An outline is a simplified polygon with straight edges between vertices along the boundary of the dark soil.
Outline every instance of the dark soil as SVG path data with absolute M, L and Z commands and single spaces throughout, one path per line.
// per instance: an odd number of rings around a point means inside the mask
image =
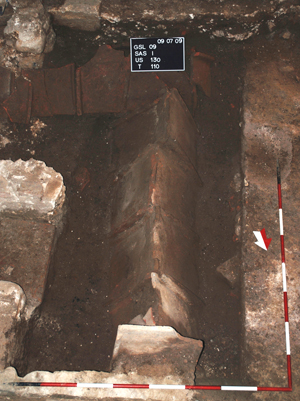
M 26 355 L 22 361 L 15 361 L 20 376 L 34 370 L 108 370 L 116 333 L 112 329 L 107 303 L 110 254 L 108 240 L 110 225 L 110 207 L 113 191 L 114 167 L 111 163 L 111 139 L 107 135 L 109 124 L 120 116 L 113 115 L 97 116 L 44 118 L 43 122 L 48 125 L 34 138 L 27 125 L 10 125 L 10 144 L 0 151 L 0 157 L 26 160 L 32 157 L 44 161 L 63 175 L 67 190 L 68 210 L 64 227 L 53 259 L 44 301 L 31 324 L 31 330 L 27 338 Z M 210 99 L 199 89 L 198 94 L 198 107 L 195 113 L 195 119 L 200 131 L 198 147 L 199 173 L 204 183 L 198 203 L 199 271 L 201 284 L 199 295 L 207 303 L 199 313 L 199 337 L 205 341 L 205 347 L 196 372 L 198 383 L 232 383 L 239 380 L 239 348 L 241 331 L 240 310 L 240 288 L 231 289 L 216 273 L 216 267 L 239 252 L 239 239 L 235 234 L 235 220 L 240 207 L 240 193 L 234 190 L 233 179 L 240 170 L 241 121 L 243 60 L 240 46 L 210 41 L 204 36 L 187 38 L 187 55 L 192 48 L 215 56 L 212 71 L 213 93 Z M 54 68 L 74 61 L 77 66 L 85 63 L 93 56 L 99 43 L 92 41 L 91 35 L 58 28 L 56 48 L 46 58 L 45 67 Z
M 239 372 L 240 361 L 241 317 L 241 294 L 239 284 L 232 289 L 216 271 L 218 266 L 235 255 L 239 255 L 241 238 L 235 232 L 236 223 L 241 210 L 241 188 L 238 184 L 241 180 L 240 156 L 241 152 L 241 121 L 244 62 L 241 49 L 237 48 L 226 51 L 212 53 L 215 57 L 215 62 L 212 67 L 212 95 L 210 99 L 198 92 L 199 106 L 194 117 L 200 132 L 198 144 L 198 170 L 204 184 L 198 203 L 197 227 L 200 238 L 199 273 L 200 271 L 201 295 L 207 304 L 203 309 L 199 326 L 199 333 L 205 344 L 204 351 L 200 359 L 196 372 L 197 383 L 240 383 Z

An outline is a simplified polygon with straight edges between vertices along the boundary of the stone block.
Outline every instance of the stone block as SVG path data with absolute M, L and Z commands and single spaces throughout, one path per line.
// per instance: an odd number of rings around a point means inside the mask
M 145 214 L 157 206 L 161 207 L 165 213 L 180 221 L 186 226 L 193 227 L 195 220 L 195 210 L 198 190 L 201 185 L 201 181 L 193 167 L 186 159 L 179 158 L 177 154 L 172 150 L 166 147 L 162 148 L 154 145 L 147 149 L 135 162 L 118 183 L 118 188 L 115 195 L 112 210 L 112 231 L 117 232 L 121 231 L 131 226 Z
M 183 337 L 170 327 L 164 326 L 147 326 L 119 325 L 114 348 L 111 366 L 112 373 L 123 373 L 130 374 L 133 372 L 142 375 L 147 374 L 154 378 L 166 376 L 178 376 L 178 384 L 193 385 L 195 368 L 203 348 L 203 341 Z
M 0 222 L 0 252 L 1 256 L 0 265 L 0 280 L 8 280 L 20 285 L 24 291 L 27 299 L 26 308 L 26 314 L 28 318 L 36 307 L 40 305 L 44 293 L 49 267 L 50 258 L 55 235 L 55 226 L 47 223 L 13 218 L 2 218 Z
M 25 307 L 26 297 L 21 287 L 13 282 L 5 281 L 0 281 L 0 319 L 1 323 L 0 338 L 0 371 L 10 365 L 11 359 L 15 351 L 16 343 L 15 332 L 17 324 Z
M 148 213 L 131 227 L 111 239 L 112 250 L 111 271 L 111 299 L 122 298 L 144 286 L 146 281 L 151 279 L 152 272 L 172 278 L 177 284 L 191 293 L 196 295 L 198 291 L 197 248 L 197 237 L 192 230 L 187 229 L 184 225 L 165 214 L 160 208 L 157 207 Z
M 78 29 L 88 31 L 97 31 L 100 27 L 100 12 L 101 0 L 66 0 L 62 6 L 49 9 L 50 14 L 52 14 L 54 18 L 54 22 L 60 25 L 67 26 L 74 29 Z
M 75 115 L 76 111 L 75 79 L 75 64 L 70 64 L 60 68 L 50 69 L 45 70 L 45 84 L 49 102 L 51 110 L 53 115 Z
M 44 9 L 43 4 L 39 1 L 38 1 L 24 3 L 14 2 L 14 13 L 12 17 L 8 22 L 4 32 L 6 39 L 6 43 L 14 48 L 19 52 L 31 53 L 36 54 L 41 54 L 45 48 L 47 40 L 49 45 L 49 33 L 54 45 L 55 37 L 53 37 L 52 31 L 50 25 L 50 16 Z
M 97 53 L 88 63 L 76 70 L 77 104 L 77 114 L 88 113 L 117 113 L 125 110 L 125 99 L 127 88 L 127 83 L 129 68 L 124 57 L 124 52 L 113 50 L 109 45 L 99 47 Z
M 4 160 L 0 161 L 0 212 L 4 211 L 17 213 L 18 212 L 32 212 L 36 215 L 47 216 L 46 218 L 50 218 L 62 208 L 65 198 L 65 189 L 62 176 L 51 168 L 46 166 L 44 162 L 31 159 L 25 162 L 19 159 L 18 161 L 14 162 L 10 160 Z
M 144 109 L 130 115 L 119 121 L 112 131 L 113 143 L 113 154 L 119 164 L 120 169 L 126 169 L 145 149 L 149 144 L 158 143 L 164 144 L 167 143 L 171 146 L 176 148 L 181 155 L 188 158 L 195 168 L 196 166 L 196 139 L 199 132 L 191 115 L 176 89 L 166 90 L 163 96 Z
M 28 124 L 30 120 L 32 103 L 32 87 L 31 83 L 26 80 L 22 77 L 20 77 L 15 81 L 16 88 L 9 97 L 4 100 L 2 104 L 9 118 L 12 122 L 19 123 L 24 123 Z

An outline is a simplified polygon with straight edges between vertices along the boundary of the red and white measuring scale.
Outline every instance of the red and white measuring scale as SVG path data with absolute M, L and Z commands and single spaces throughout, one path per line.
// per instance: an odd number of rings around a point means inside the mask
M 291 366 L 290 343 L 288 309 L 288 302 L 286 276 L 285 253 L 284 242 L 283 221 L 281 186 L 281 179 L 280 170 L 278 164 L 277 169 L 278 199 L 279 211 L 280 238 L 281 248 L 282 278 L 283 276 L 283 299 L 284 303 L 285 325 L 287 364 L 288 386 L 284 387 L 237 386 L 199 385 L 189 385 L 145 384 L 122 384 L 100 383 L 73 383 L 51 382 L 22 382 L 8 383 L 15 386 L 53 387 L 67 387 L 90 388 L 113 389 L 148 389 L 171 390 L 211 390 L 234 391 L 238 391 L 255 392 L 259 391 L 282 392 L 288 392 L 292 391 L 292 377 Z

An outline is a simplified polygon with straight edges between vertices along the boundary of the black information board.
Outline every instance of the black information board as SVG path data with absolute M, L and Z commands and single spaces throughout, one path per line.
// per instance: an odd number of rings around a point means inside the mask
M 131 67 L 131 72 L 142 72 L 165 71 L 185 71 L 185 54 L 184 37 L 173 37 L 171 38 L 131 38 L 130 41 Z

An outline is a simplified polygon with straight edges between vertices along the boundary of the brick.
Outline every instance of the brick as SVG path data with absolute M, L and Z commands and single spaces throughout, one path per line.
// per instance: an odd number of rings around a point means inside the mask
M 75 83 L 75 65 L 71 64 L 60 68 L 50 69 L 44 70 L 45 78 L 45 84 L 51 111 L 53 115 L 75 115 L 76 111 Z
M 160 143 L 167 144 L 174 147 L 196 167 L 196 138 L 199 132 L 191 115 L 176 89 L 164 91 L 163 96 L 144 109 L 127 116 L 118 122 L 112 130 L 113 144 L 113 154 L 120 169 L 126 169 L 145 149 L 149 144 Z
M 2 218 L 0 222 L 0 252 L 1 256 L 0 265 L 0 280 L 9 280 L 19 285 L 23 289 L 27 299 L 26 309 L 30 315 L 36 307 L 40 305 L 43 298 L 49 267 L 50 258 L 55 234 L 55 228 L 52 224 L 27 220 L 8 218 Z
M 31 115 L 35 117 L 42 117 L 53 116 L 52 112 L 51 107 L 48 96 L 45 81 L 45 70 L 23 70 L 22 75 L 28 79 L 32 85 L 32 106 Z
M 31 113 L 32 99 L 32 87 L 31 83 L 26 80 L 22 77 L 20 77 L 15 80 L 16 89 L 12 92 L 10 96 L 4 100 L 2 104 L 10 120 L 15 123 L 24 123 L 28 124 L 30 120 Z
M 184 159 L 180 158 L 174 151 L 166 147 L 162 148 L 154 145 L 138 158 L 118 183 L 118 187 L 112 208 L 112 231 L 121 231 L 131 226 L 147 212 L 158 206 L 162 208 L 164 212 L 180 221 L 187 226 L 193 227 L 195 219 L 195 210 L 197 193 L 201 185 L 201 181 L 191 164 Z
M 128 63 L 124 57 L 124 52 L 113 50 L 110 46 L 106 45 L 100 47 L 94 57 L 86 64 L 78 69 L 76 73 L 77 101 L 77 112 L 79 115 L 83 113 L 117 113 L 125 110 L 125 97 L 127 90 L 127 84 L 129 69 Z

